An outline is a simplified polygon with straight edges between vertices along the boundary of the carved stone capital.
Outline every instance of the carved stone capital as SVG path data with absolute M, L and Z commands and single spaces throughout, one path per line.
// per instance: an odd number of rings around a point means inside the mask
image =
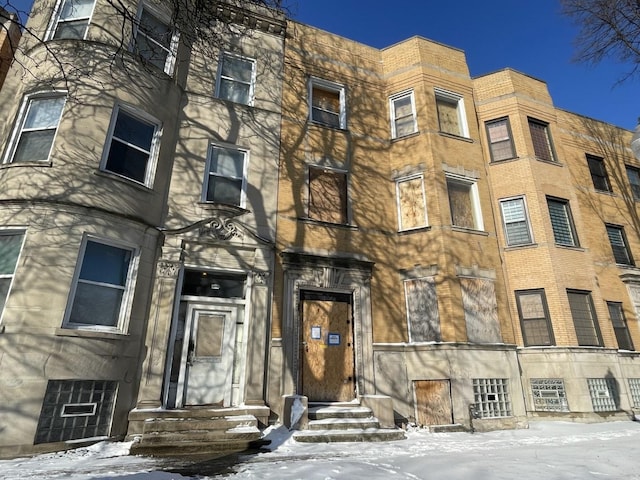
M 179 263 L 170 262 L 166 261 L 159 261 L 157 268 L 157 274 L 159 277 L 172 278 L 176 278 L 180 270 L 181 266 Z

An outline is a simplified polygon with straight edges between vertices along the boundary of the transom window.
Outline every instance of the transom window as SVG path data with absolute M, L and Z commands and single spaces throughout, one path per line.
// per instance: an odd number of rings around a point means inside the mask
M 486 122 L 486 127 L 492 162 L 515 158 L 515 150 L 511 133 L 509 119 L 506 117 L 504 118 Z
M 157 14 L 152 12 L 146 7 L 141 7 L 136 24 L 134 43 L 134 51 L 147 63 L 153 65 L 168 74 L 172 73 L 177 48 L 178 38 L 177 33 L 172 30 L 168 22 L 163 19 Z
M 532 243 L 532 236 L 527 213 L 524 197 L 518 197 L 514 198 L 506 199 L 500 201 L 500 205 L 503 219 L 506 244 L 510 246 L 527 245 Z
M 12 137 L 13 139 L 6 162 L 44 162 L 49 161 L 51 151 L 66 99 L 64 95 L 57 95 L 53 96 L 35 96 L 26 99 L 22 105 L 16 129 Z
M 255 74 L 255 60 L 225 52 L 221 55 L 219 68 L 216 97 L 245 105 L 251 105 L 253 102 L 253 93 Z
M 567 290 L 568 299 L 579 346 L 602 346 L 602 340 L 590 292 L 571 290 Z
M 634 264 L 623 227 L 612 225 L 606 225 L 606 229 L 615 260 L 617 264 L 632 266 Z
M 546 346 L 555 344 L 551 323 L 546 301 L 544 289 L 534 289 L 530 290 L 515 291 L 519 317 L 525 346 Z
M 417 132 L 417 126 L 414 95 L 413 90 L 409 92 L 405 92 L 391 96 L 389 100 L 390 104 L 392 138 L 400 138 Z
M 415 229 L 427 226 L 427 216 L 424 187 L 424 180 L 422 175 L 410 177 L 396 180 L 396 192 L 398 205 L 399 231 Z
M 24 231 L 9 231 L 0 232 L 0 315 L 2 314 L 8 296 L 23 243 L 24 235 Z
M 247 161 L 248 151 L 232 147 L 226 146 L 212 145 L 209 150 L 209 154 L 203 191 L 203 201 L 244 207 L 245 203 L 245 172 Z
M 549 131 L 549 127 L 547 123 L 530 118 L 529 117 L 528 122 L 536 158 L 551 162 L 556 162 L 556 160 Z
M 621 303 L 617 302 L 607 302 L 608 311 L 614 328 L 619 349 L 628 350 L 634 350 L 628 327 Z
M 348 224 L 348 209 L 347 200 L 348 190 L 347 173 L 343 171 L 318 167 L 309 167 L 309 191 L 308 218 L 330 223 L 341 224 Z
M 555 243 L 559 245 L 570 246 L 579 246 L 578 240 L 573 221 L 568 200 L 547 197 L 547 202 Z
M 439 124 L 439 129 L 441 132 L 463 137 L 469 137 L 468 127 L 466 121 L 466 115 L 464 105 L 463 97 L 455 93 L 446 91 L 441 89 L 435 89 L 436 104 Z
M 590 173 L 594 187 L 596 190 L 604 192 L 612 192 L 611 184 L 610 184 L 606 170 L 603 157 L 602 158 L 587 154 L 586 156 Z
M 70 306 L 66 324 L 71 327 L 96 327 L 123 330 L 124 319 L 128 306 L 128 298 L 132 290 L 135 251 L 130 248 L 125 248 L 93 239 L 84 239 L 74 285 L 69 302 Z
M 315 78 L 311 78 L 309 85 L 310 118 L 313 122 L 336 128 L 346 129 L 346 121 L 345 90 L 344 86 L 328 81 Z
M 103 161 L 103 169 L 143 184 L 150 185 L 155 164 L 155 152 L 159 134 L 159 122 L 155 121 L 139 112 L 134 111 L 117 106 L 114 111 L 109 137 Z
M 94 7 L 95 0 L 63 0 L 58 7 L 57 14 L 54 18 L 51 28 L 50 34 L 50 38 L 57 39 L 84 39 Z
M 640 169 L 636 168 L 637 167 L 626 166 L 626 171 L 627 175 L 631 188 L 632 195 L 634 200 L 640 201 Z
M 482 218 L 476 181 L 462 177 L 455 177 L 447 175 L 446 179 L 448 194 L 452 225 L 468 229 L 480 230 L 484 229 Z

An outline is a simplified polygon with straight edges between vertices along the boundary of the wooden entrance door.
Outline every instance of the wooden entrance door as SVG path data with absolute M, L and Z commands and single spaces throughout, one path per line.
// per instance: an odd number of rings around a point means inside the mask
M 417 423 L 424 426 L 431 425 L 448 425 L 453 423 L 452 406 L 451 401 L 450 384 L 450 380 L 421 380 L 413 382 L 415 395 L 416 417 Z
M 355 397 L 355 388 L 353 332 L 351 309 L 351 303 L 340 301 L 307 299 L 302 301 L 301 365 L 301 380 L 302 394 L 308 397 L 309 401 L 352 401 Z

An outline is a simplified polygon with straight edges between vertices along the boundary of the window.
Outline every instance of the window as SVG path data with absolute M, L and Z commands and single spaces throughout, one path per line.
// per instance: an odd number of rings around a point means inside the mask
M 640 169 L 630 166 L 626 166 L 627 177 L 628 177 L 630 184 L 633 197 L 635 201 L 640 201 Z
M 629 378 L 628 381 L 630 393 L 631 394 L 632 406 L 636 408 L 640 407 L 640 378 Z
M 439 317 L 435 282 L 433 277 L 404 280 L 404 284 L 410 342 L 426 342 L 433 341 L 437 342 L 441 341 Z
M 613 192 L 605 168 L 604 159 L 588 154 L 586 156 L 594 188 L 599 191 L 606 192 Z
M 103 162 L 103 169 L 149 186 L 152 181 L 154 166 L 156 145 L 158 144 L 159 132 L 159 123 L 147 116 L 119 106 L 115 107 L 109 132 L 109 136 Z
M 537 159 L 551 162 L 555 162 L 556 160 L 550 136 L 548 124 L 540 121 L 529 118 L 528 120 L 530 132 L 533 144 L 535 155 Z
M 57 95 L 55 96 L 38 96 L 27 99 L 23 104 L 16 130 L 13 135 L 13 142 L 7 158 L 7 162 L 37 162 L 48 161 L 65 102 L 65 95 Z
M 153 13 L 146 7 L 142 7 L 139 12 L 134 35 L 133 50 L 147 63 L 155 66 L 169 75 L 172 73 L 177 47 L 178 38 L 177 33 L 172 31 L 168 21 L 161 19 L 159 15 Z
M 344 86 L 316 78 L 310 79 L 310 90 L 309 95 L 310 107 L 310 119 L 314 122 L 328 126 L 337 128 L 346 129 L 346 123 L 345 90 Z
M 622 304 L 617 302 L 607 302 L 608 311 L 613 325 L 619 349 L 633 351 L 634 349 L 622 307 Z
M 606 229 L 615 260 L 616 264 L 627 265 L 634 265 L 628 245 L 625 233 L 623 227 L 611 225 L 606 225 Z
M 524 197 L 517 197 L 515 198 L 500 200 L 500 205 L 502 214 L 504 227 L 506 244 L 509 246 L 527 245 L 532 243 L 532 237 Z
M 478 343 L 502 343 L 499 321 L 494 281 L 481 278 L 467 278 L 461 277 L 460 282 L 465 321 L 468 341 Z
M 519 317 L 525 346 L 546 346 L 555 344 L 552 327 L 548 310 L 545 293 L 543 289 L 534 289 L 532 290 L 523 290 L 515 292 Z
M 569 412 L 563 379 L 534 379 L 530 379 L 532 392 L 534 411 L 544 411 Z
M 615 378 L 587 378 L 587 382 L 593 406 L 594 412 L 615 411 L 619 409 L 619 394 L 617 386 L 617 382 Z
M 414 95 L 413 91 L 398 94 L 390 97 L 391 127 L 392 131 L 392 138 L 400 138 L 417 132 L 417 126 Z
M 462 137 L 469 137 L 463 98 L 460 95 L 440 89 L 435 90 L 437 112 L 440 132 Z
M 24 237 L 24 232 L 20 231 L 5 231 L 0 233 L 0 315 L 2 314 L 12 282 L 16 267 L 23 243 Z
M 490 418 L 511 416 L 511 409 L 508 388 L 508 380 L 503 378 L 488 378 L 484 379 L 473 379 L 474 405 L 479 418 Z
M 220 60 L 218 76 L 216 97 L 245 105 L 251 105 L 253 102 L 253 92 L 255 77 L 255 60 L 238 56 L 228 53 L 222 53 Z
M 602 340 L 590 292 L 567 290 L 568 299 L 579 346 L 602 346 Z
M 547 201 L 551 224 L 556 244 L 560 245 L 577 247 L 579 245 L 568 201 L 562 199 L 547 197 Z
M 81 326 L 104 327 L 123 330 L 124 319 L 128 306 L 128 298 L 132 289 L 135 251 L 129 248 L 123 248 L 113 244 L 91 239 L 85 239 L 81 251 L 80 260 L 77 267 L 75 285 L 70 296 L 70 307 L 67 318 L 66 325 L 74 327 Z
M 309 167 L 309 193 L 308 216 L 311 219 L 332 223 L 341 224 L 348 224 L 347 198 L 347 176 L 346 172 L 316 167 Z
M 39 418 L 34 444 L 48 443 L 109 436 L 117 389 L 117 382 L 113 381 L 91 380 L 49 380 Z
M 213 145 L 210 147 L 203 192 L 203 201 L 244 207 L 245 203 L 246 176 L 245 173 L 248 152 L 236 148 Z
M 480 230 L 484 229 L 478 196 L 477 183 L 473 180 L 460 177 L 446 177 L 452 225 L 459 227 L 470 229 Z
M 95 0 L 62 0 L 58 7 L 57 13 L 54 17 L 50 30 L 49 37 L 53 39 L 84 39 L 90 20 L 93 11 Z
M 488 138 L 490 148 L 491 158 L 493 162 L 515 158 L 515 150 L 511 133 L 509 120 L 506 116 L 505 118 L 494 120 L 486 123 L 487 136 Z
M 426 208 L 423 175 L 400 179 L 396 181 L 396 189 L 399 226 L 399 231 L 409 230 L 427 226 L 427 215 Z

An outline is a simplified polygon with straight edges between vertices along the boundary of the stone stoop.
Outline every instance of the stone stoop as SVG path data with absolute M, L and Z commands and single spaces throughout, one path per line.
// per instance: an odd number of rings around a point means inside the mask
M 379 442 L 406 439 L 404 431 L 398 428 L 381 428 L 378 419 L 374 417 L 370 408 L 358 405 L 322 404 L 316 405 L 312 404 L 307 411 L 309 420 L 306 430 L 297 431 L 293 436 L 296 441 L 312 443 L 347 442 Z
M 258 418 L 247 409 L 223 409 L 196 408 L 181 410 L 145 411 L 131 412 L 130 417 L 134 416 L 134 422 L 138 422 L 138 430 L 142 420 L 142 432 L 129 436 L 135 439 L 130 451 L 131 454 L 162 456 L 197 455 L 204 455 L 235 452 L 245 450 L 262 438 Z

